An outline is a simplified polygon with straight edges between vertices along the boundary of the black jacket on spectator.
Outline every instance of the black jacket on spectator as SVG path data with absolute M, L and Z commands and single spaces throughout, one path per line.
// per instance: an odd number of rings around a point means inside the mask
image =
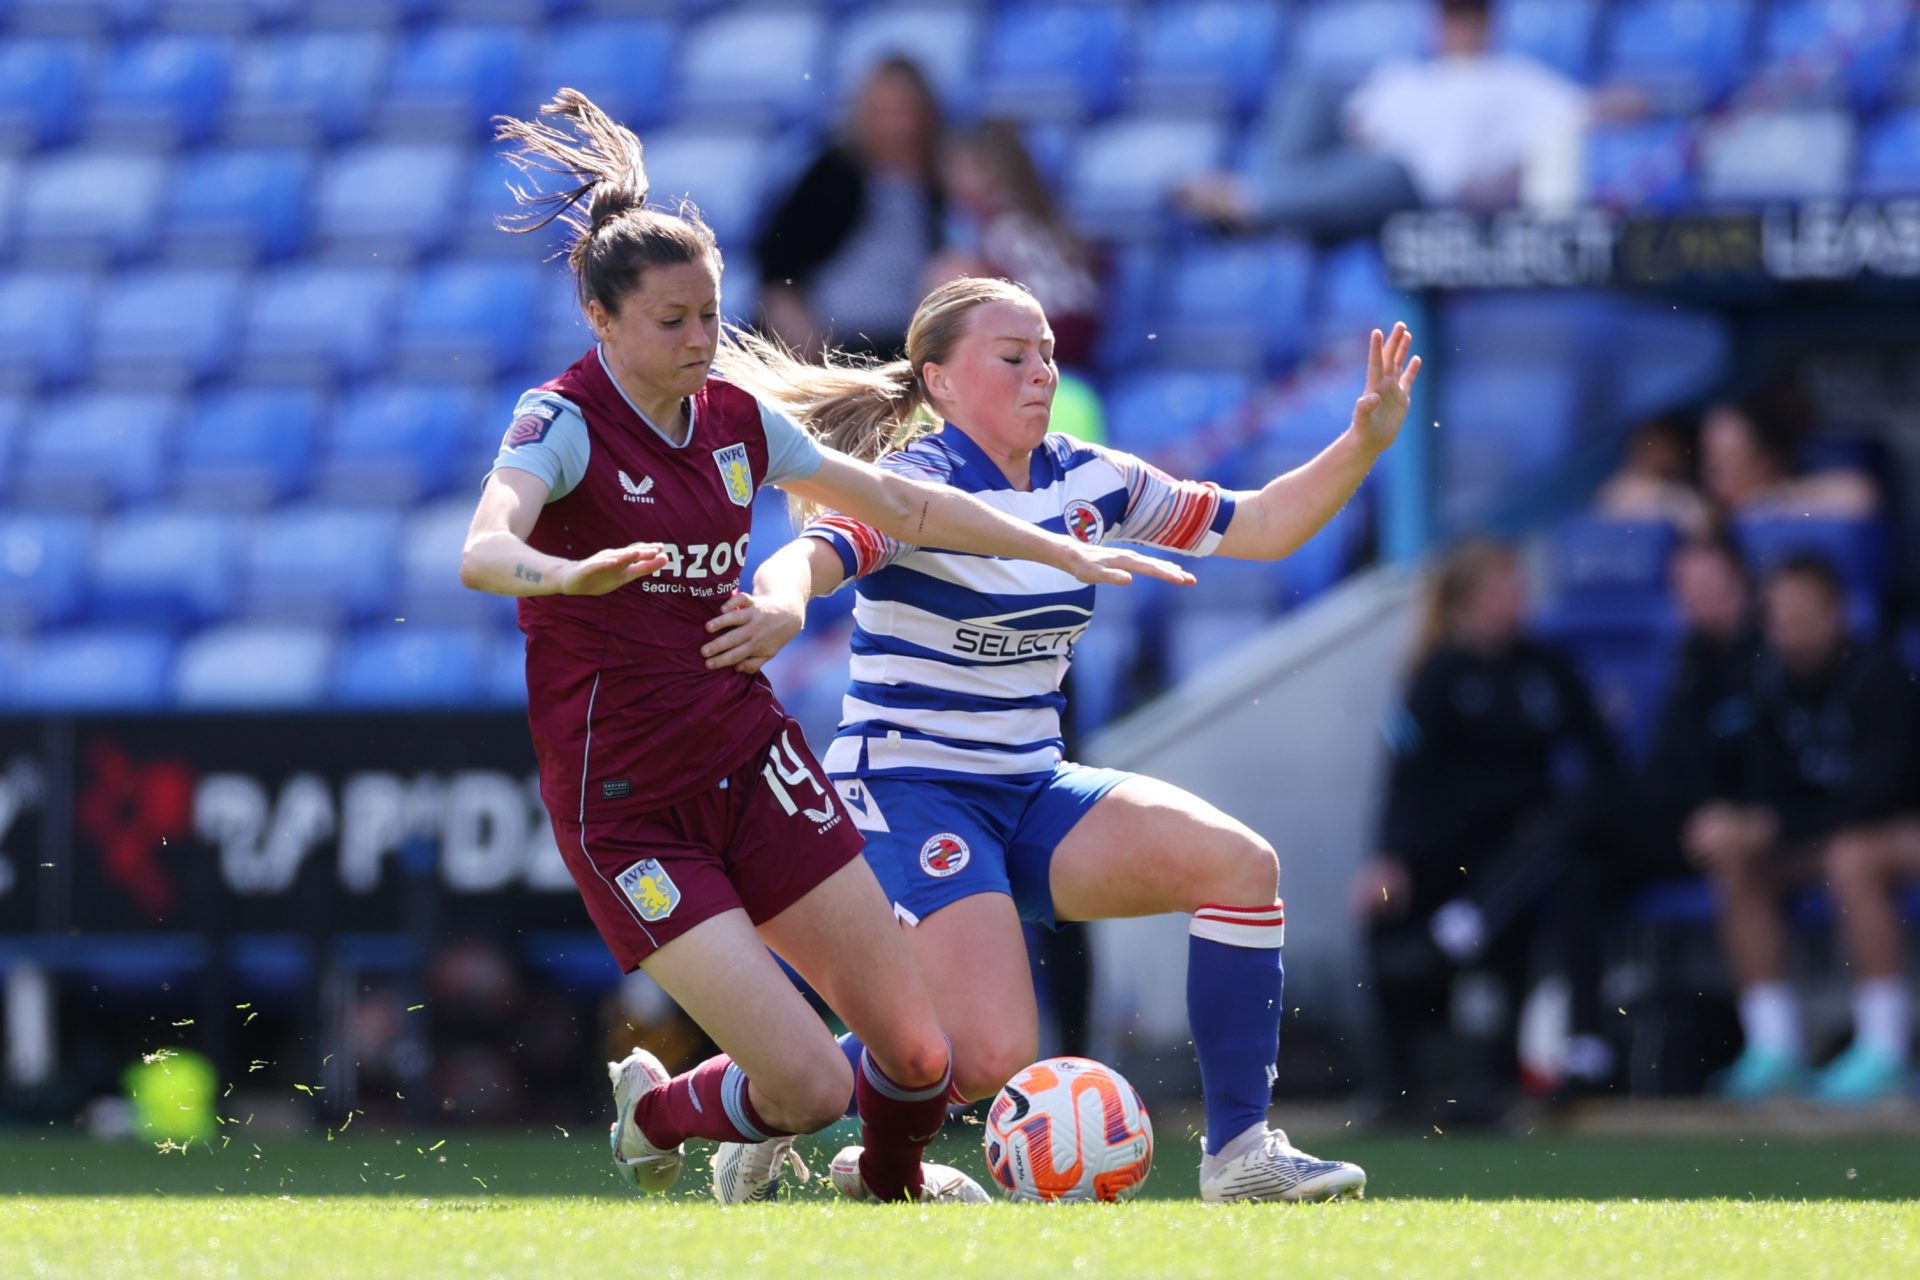
M 1914 807 L 1914 692 L 1911 678 L 1885 653 L 1877 648 L 1848 646 L 1818 675 L 1794 678 L 1768 653 L 1756 665 L 1756 694 L 1766 747 L 1757 789 L 1778 815 L 1784 841 L 1819 840 L 1847 827 L 1884 821 Z
M 860 221 L 866 194 L 866 174 L 854 154 L 842 145 L 830 145 L 813 161 L 768 218 L 752 249 L 762 283 L 789 283 L 804 288 L 812 274 L 839 251 Z M 929 188 L 928 243 L 936 247 L 943 241 L 944 209 L 937 186 Z
M 1746 803 L 1759 802 L 1765 740 L 1761 734 L 1754 684 L 1761 642 L 1750 633 L 1728 643 L 1697 633 L 1691 633 L 1678 649 L 1655 737 L 1643 771 L 1643 790 L 1666 811 L 1683 815 L 1712 800 Z
M 1560 651 L 1532 641 L 1520 641 L 1499 657 L 1487 658 L 1450 646 L 1435 651 L 1414 671 L 1403 707 L 1387 731 L 1393 751 L 1383 829 L 1383 851 L 1404 860 L 1419 881 L 1423 867 L 1453 859 L 1469 844 L 1506 838 L 1518 823 L 1554 800 L 1562 747 L 1577 749 L 1592 782 L 1612 780 L 1617 774 L 1616 746 L 1583 681 Z

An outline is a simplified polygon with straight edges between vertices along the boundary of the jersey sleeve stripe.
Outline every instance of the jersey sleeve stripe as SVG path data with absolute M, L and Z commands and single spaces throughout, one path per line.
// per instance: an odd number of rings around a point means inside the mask
M 866 524 L 843 515 L 829 514 L 815 521 L 804 531 L 804 535 L 844 544 L 843 562 L 851 555 L 850 577 L 861 577 L 874 572 L 890 563 L 902 553 L 903 544 Z

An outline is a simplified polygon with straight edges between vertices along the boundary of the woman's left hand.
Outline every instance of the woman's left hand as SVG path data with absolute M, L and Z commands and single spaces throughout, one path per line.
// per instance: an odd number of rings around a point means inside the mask
M 721 613 L 706 624 L 709 633 L 720 633 L 700 649 L 708 670 L 734 667 L 746 674 L 755 674 L 795 636 L 803 629 L 805 617 L 805 603 L 735 592 L 724 604 Z
M 1396 323 L 1389 336 L 1375 329 L 1370 336 L 1366 392 L 1356 401 L 1351 428 L 1361 441 L 1376 455 L 1391 445 L 1397 437 L 1410 407 L 1410 393 L 1422 364 L 1419 356 L 1408 357 L 1411 346 L 1411 334 L 1404 323 Z
M 1173 562 L 1116 547 L 1082 543 L 1070 538 L 1060 538 L 1064 544 L 1058 566 L 1082 582 L 1097 585 L 1126 585 L 1136 573 L 1185 587 L 1196 582 L 1192 574 Z

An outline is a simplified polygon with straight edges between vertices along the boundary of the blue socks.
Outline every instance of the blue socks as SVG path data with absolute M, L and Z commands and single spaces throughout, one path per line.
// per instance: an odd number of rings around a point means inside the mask
M 837 1038 L 837 1044 L 853 1070 L 856 1087 L 853 1094 L 850 1098 L 844 1116 L 851 1118 L 858 1118 L 858 1082 L 861 1077 L 864 1047 L 861 1041 L 852 1033 L 848 1031 Z
M 1206 1152 L 1212 1155 L 1247 1129 L 1265 1124 L 1275 1078 L 1283 1003 L 1283 971 L 1280 948 L 1284 933 L 1284 906 L 1279 901 L 1264 907 L 1203 906 L 1195 913 L 1190 926 L 1187 994 L 1190 1025 L 1203 1084 L 1206 1123 Z

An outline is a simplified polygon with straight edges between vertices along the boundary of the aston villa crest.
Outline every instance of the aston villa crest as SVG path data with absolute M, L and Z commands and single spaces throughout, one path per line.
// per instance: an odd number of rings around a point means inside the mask
M 751 505 L 754 489 L 747 448 L 744 443 L 737 443 L 713 451 L 714 459 L 731 501 L 737 505 L 745 507 Z

